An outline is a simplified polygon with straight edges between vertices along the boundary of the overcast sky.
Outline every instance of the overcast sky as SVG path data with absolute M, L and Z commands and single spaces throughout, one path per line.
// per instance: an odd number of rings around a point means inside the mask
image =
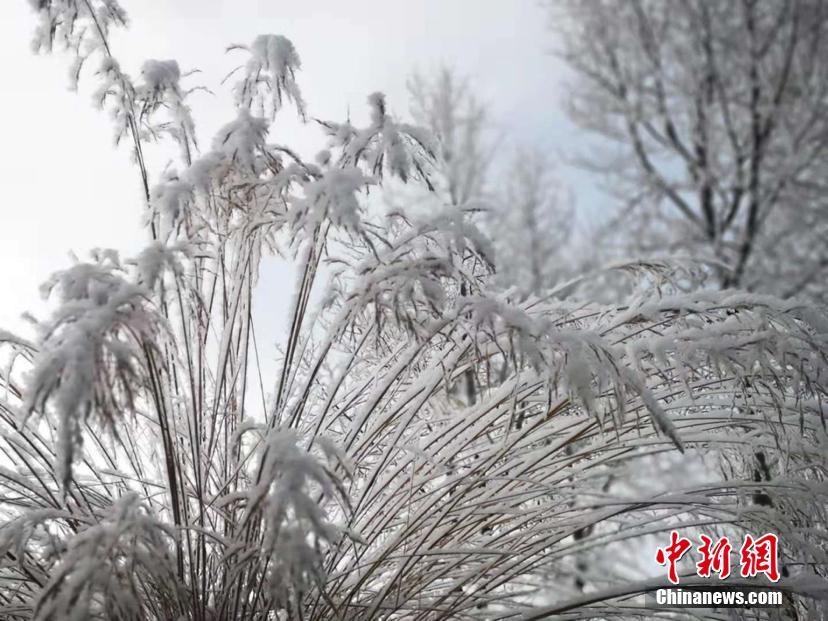
M 136 76 L 144 58 L 177 59 L 183 69 L 201 68 L 202 72 L 190 84 L 206 84 L 217 96 L 198 93 L 191 102 L 203 141 L 234 115 L 219 81 L 237 63 L 223 51 L 228 44 L 249 42 L 260 33 L 284 34 L 295 43 L 304 64 L 299 79 L 311 116 L 333 120 L 360 116 L 368 94 L 379 89 L 386 93 L 391 110 L 402 116 L 407 113 L 406 80 L 414 69 L 429 74 L 444 64 L 469 77 L 480 98 L 488 104 L 500 135 L 510 144 L 534 145 L 553 151 L 569 131 L 560 109 L 559 63 L 549 52 L 552 46 L 547 14 L 537 0 L 305 0 L 298 2 L 259 0 L 121 0 L 131 17 L 130 29 L 114 38 L 113 50 L 124 68 Z M 92 105 L 90 87 L 73 94 L 68 88 L 68 60 L 65 56 L 37 57 L 29 51 L 34 19 L 26 0 L 3 0 L 0 10 L 0 56 L 3 70 L 0 104 L 0 184 L 3 189 L 0 224 L 0 326 L 17 328 L 22 311 L 41 309 L 36 287 L 53 271 L 69 264 L 70 250 L 83 257 L 93 247 L 113 247 L 128 253 L 141 247 L 146 239 L 141 229 L 141 198 L 137 175 L 126 148 L 113 149 L 110 121 Z M 306 149 L 323 147 L 322 135 L 278 119 L 270 134 L 273 140 Z M 278 273 L 264 295 L 279 297 Z

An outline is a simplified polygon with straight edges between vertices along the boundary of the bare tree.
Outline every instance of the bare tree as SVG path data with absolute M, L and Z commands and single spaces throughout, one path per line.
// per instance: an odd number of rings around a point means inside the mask
M 821 0 L 739 1 L 659 0 L 571 0 L 558 18 L 565 57 L 578 76 L 571 102 L 571 114 L 578 123 L 618 145 L 616 153 L 588 158 L 590 165 L 611 176 L 612 186 L 627 206 L 617 223 L 635 231 L 641 249 L 681 249 L 723 262 L 717 276 L 721 285 L 786 295 L 805 294 L 824 300 L 828 249 L 825 237 L 828 209 L 825 191 L 828 75 L 828 4 Z

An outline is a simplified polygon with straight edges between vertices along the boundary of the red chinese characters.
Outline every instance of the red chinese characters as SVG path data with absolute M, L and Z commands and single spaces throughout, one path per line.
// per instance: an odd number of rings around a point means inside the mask
M 779 581 L 778 561 L 777 557 L 778 547 L 778 536 L 769 533 L 755 540 L 750 535 L 746 535 L 740 550 L 740 561 L 741 569 L 739 574 L 743 577 L 754 577 L 761 573 L 765 574 L 770 581 L 775 582 Z
M 691 540 L 679 536 L 678 531 L 671 531 L 670 535 L 671 539 L 670 545 L 663 549 L 659 548 L 656 552 L 656 562 L 662 565 L 668 565 L 668 579 L 674 584 L 678 584 L 677 563 L 692 546 Z
M 744 541 L 739 550 L 740 576 L 744 578 L 751 578 L 763 574 L 773 582 L 777 582 L 780 576 L 778 566 L 778 537 L 770 532 L 756 539 L 750 535 L 745 535 Z M 731 574 L 731 554 L 733 547 L 727 537 L 722 537 L 715 541 L 707 535 L 699 535 L 701 544 L 696 547 L 699 559 L 696 565 L 696 575 L 708 578 L 715 575 L 720 579 L 727 579 Z M 674 584 L 679 584 L 677 564 L 693 546 L 691 540 L 681 536 L 678 531 L 670 531 L 670 545 L 656 550 L 655 560 L 659 565 L 666 566 L 669 581 Z
M 732 547 L 727 537 L 722 537 L 714 545 L 711 538 L 705 535 L 700 535 L 702 544 L 698 549 L 702 559 L 697 563 L 697 575 L 703 577 L 710 577 L 711 572 L 715 572 L 720 579 L 726 579 L 730 574 L 730 554 Z

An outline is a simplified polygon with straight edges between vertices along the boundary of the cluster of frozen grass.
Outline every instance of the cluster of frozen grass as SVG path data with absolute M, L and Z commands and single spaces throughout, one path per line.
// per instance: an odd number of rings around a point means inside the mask
M 655 579 L 633 583 L 597 564 L 592 575 L 572 559 L 684 524 L 779 532 L 788 575 L 778 586 L 790 593 L 813 594 L 826 567 L 824 522 L 826 325 L 818 313 L 760 296 L 688 290 L 676 285 L 686 276 L 667 263 L 629 263 L 612 268 L 662 285 L 624 307 L 602 306 L 579 298 L 531 297 L 494 287 L 492 248 L 474 224 L 469 204 L 443 194 L 452 184 L 434 183 L 448 164 L 428 133 L 389 116 L 382 95 L 371 95 L 369 127 L 324 122 L 330 144 L 315 162 L 305 162 L 287 147 L 268 143 L 269 119 L 289 100 L 304 116 L 305 106 L 295 80 L 300 57 L 284 37 L 257 37 L 234 89 L 238 110 L 203 155 L 198 152 L 177 64 L 171 61 L 145 63 L 139 87 L 117 68 L 105 35 L 125 18 L 115 0 L 35 2 L 41 20 L 41 48 L 62 41 L 77 55 L 100 60 L 118 131 L 131 140 L 145 191 L 150 246 L 131 262 L 104 251 L 54 277 L 55 307 L 35 344 L 2 332 L 0 343 L 10 354 L 0 401 L 0 614 L 6 618 L 154 619 L 371 618 L 537 618 L 558 612 L 587 617 L 624 611 L 643 616 L 624 598 L 664 584 Z M 262 257 L 276 248 L 297 257 L 298 273 L 278 376 L 270 394 L 255 381 L 258 352 L 251 306 Z M 683 488 L 668 476 L 641 489 L 613 485 L 613 477 L 641 472 L 630 464 L 679 449 L 722 459 L 728 468 Z M 401 208 L 382 218 L 364 209 L 364 188 L 386 182 L 422 183 L 445 208 L 432 218 L 410 218 Z M 168 171 L 154 182 L 140 154 L 146 140 L 173 139 L 181 148 L 180 172 Z M 774 480 L 752 480 L 752 458 L 758 450 L 778 453 Z M 324 264 L 331 264 L 332 286 L 317 309 L 311 300 Z M 816 614 L 818 604 L 803 598 L 794 605 Z M 772 498 L 771 503 L 754 503 L 757 492 Z

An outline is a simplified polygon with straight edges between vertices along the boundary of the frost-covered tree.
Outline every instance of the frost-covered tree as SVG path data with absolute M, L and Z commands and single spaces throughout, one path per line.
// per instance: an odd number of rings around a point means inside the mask
M 575 74 L 570 108 L 575 122 L 603 138 L 594 155 L 588 157 L 590 168 L 609 175 L 610 185 L 624 205 L 614 224 L 635 251 L 663 253 L 665 248 L 721 262 L 717 275 L 720 285 L 786 296 L 802 295 L 825 303 L 828 262 L 826 187 L 826 118 L 828 4 L 821 0 L 781 0 L 775 3 L 752 0 L 567 0 L 553 5 L 564 54 Z
M 443 220 L 442 228 L 457 230 L 459 240 L 467 236 L 474 239 L 479 255 L 491 268 L 503 258 L 496 256 L 495 246 L 482 231 L 490 221 L 492 209 L 492 161 L 496 151 L 493 147 L 489 115 L 485 107 L 474 94 L 468 82 L 446 67 L 430 78 L 416 72 L 408 82 L 411 114 L 415 121 L 430 132 L 434 142 L 434 158 L 431 164 L 431 177 L 426 185 L 407 192 L 407 212 L 428 213 L 431 220 L 439 215 Z M 455 398 L 467 405 L 476 402 L 479 378 L 474 366 L 469 366 L 452 388 Z M 466 283 L 460 283 L 460 295 L 467 295 Z
M 498 258 L 498 277 L 505 286 L 513 287 L 521 294 L 540 294 L 571 276 L 576 269 L 576 260 L 571 254 L 577 246 L 573 243 L 574 223 L 574 209 L 567 192 L 556 176 L 549 160 L 538 150 L 519 149 L 507 171 L 497 205 L 492 215 L 494 240 Z
M 441 202 L 461 213 L 466 221 L 479 225 L 491 238 L 492 256 L 501 284 L 524 294 L 547 289 L 576 270 L 570 255 L 574 211 L 564 186 L 555 174 L 550 160 L 539 149 L 518 148 L 510 162 L 504 162 L 504 146 L 486 108 L 475 95 L 469 83 L 450 70 L 444 69 L 431 79 L 417 73 L 410 81 L 412 117 L 435 136 L 437 156 L 434 168 L 437 186 L 425 203 L 432 205 Z
M 593 2 L 574 0 L 557 13 L 565 56 L 576 75 L 571 110 L 575 122 L 602 137 L 601 151 L 586 159 L 591 169 L 605 175 L 624 205 L 608 227 L 628 252 L 648 255 L 675 252 L 710 258 L 718 285 L 798 297 L 825 303 L 826 229 L 828 203 L 819 181 L 826 173 L 824 96 L 828 75 L 823 52 L 828 5 L 820 0 L 709 2 L 652 2 L 648 0 Z M 745 475 L 756 481 L 772 481 L 780 451 L 757 450 L 750 458 L 754 463 Z
M 429 130 L 435 141 L 437 167 L 446 201 L 453 206 L 463 206 L 470 210 L 480 210 L 484 208 L 494 150 L 491 142 L 490 123 L 486 109 L 473 93 L 467 81 L 459 77 L 451 70 L 443 68 L 437 75 L 430 79 L 416 73 L 409 81 L 412 118 L 421 126 Z
M 512 300 L 492 287 L 492 271 L 477 234 L 437 214 L 379 216 L 365 208 L 364 190 L 392 177 L 413 184 L 437 174 L 437 150 L 427 132 L 389 116 L 382 94 L 370 95 L 370 124 L 322 123 L 329 145 L 311 163 L 268 139 L 269 120 L 288 102 L 306 114 L 297 79 L 299 55 L 286 38 L 265 34 L 241 49 L 249 55 L 236 74 L 235 113 L 204 152 L 198 150 L 181 73 L 174 61 L 148 62 L 137 83 L 115 61 L 107 36 L 126 16 L 115 0 L 36 1 L 41 48 L 61 44 L 97 68 L 101 97 L 133 150 L 145 191 L 149 246 L 131 261 L 104 250 L 54 276 L 45 287 L 55 303 L 33 342 L 5 332 L 0 425 L 0 612 L 6 619 L 408 619 L 648 616 L 630 597 L 666 585 L 665 577 L 611 576 L 587 594 L 562 587 L 577 554 L 629 543 L 682 523 L 743 530 L 761 523 L 780 535 L 791 570 L 776 587 L 809 597 L 825 589 L 825 502 L 825 318 L 811 309 L 745 293 L 682 292 L 677 285 L 687 277 L 668 265 L 642 262 L 615 267 L 648 280 L 649 294 L 624 307 Z M 773 488 L 749 480 L 721 479 L 658 490 L 605 490 L 605 479 L 655 455 L 716 446 L 735 470 L 751 467 L 739 458 L 744 445 L 785 447 Z M 277 249 L 296 259 L 297 279 L 278 377 L 258 379 L 252 301 L 263 256 Z M 147 143 L 169 138 L 180 146 L 181 168 L 153 176 L 142 154 Z M 457 404 L 450 386 L 470 370 L 481 378 L 474 404 Z M 332 279 L 320 304 L 310 303 L 324 264 Z M 804 596 L 795 605 L 816 615 L 819 602 Z M 774 505 L 749 502 L 757 491 L 774 495 Z M 488 379 L 490 369 L 507 369 L 506 375 Z

